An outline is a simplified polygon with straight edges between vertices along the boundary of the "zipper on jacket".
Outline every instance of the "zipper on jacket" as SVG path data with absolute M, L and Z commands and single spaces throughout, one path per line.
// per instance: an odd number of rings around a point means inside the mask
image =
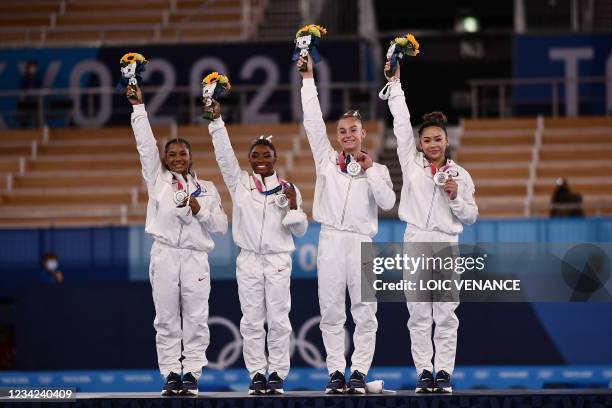
M 351 179 L 350 178 L 349 183 L 345 199 L 342 215 L 341 220 L 341 226 L 344 222 L 344 220 L 346 212 L 346 207 L 348 202 L 348 198 L 350 191 L 353 178 L 352 176 Z
M 180 242 L 182 235 L 183 230 L 183 226 L 184 226 L 182 222 L 180 222 L 180 227 L 179 234 L 177 242 L 177 247 L 180 247 Z M 188 191 L 189 187 L 189 183 L 187 179 L 186 181 L 187 185 L 184 187 L 188 190 L 185 191 Z M 189 205 L 188 202 L 187 205 Z
M 181 222 L 180 229 L 177 243 L 177 247 L 180 247 L 180 242 L 183 230 L 183 225 Z
M 432 210 L 435 196 L 436 196 L 437 188 L 437 186 L 434 186 L 433 194 L 432 197 L 429 209 L 429 211 L 425 228 L 428 228 Z
M 261 249 L 263 237 L 264 228 L 266 211 L 267 203 L 267 196 L 264 196 L 264 200 L 263 213 L 261 231 L 260 236 L 259 249 L 260 254 L 262 250 L 263 249 Z

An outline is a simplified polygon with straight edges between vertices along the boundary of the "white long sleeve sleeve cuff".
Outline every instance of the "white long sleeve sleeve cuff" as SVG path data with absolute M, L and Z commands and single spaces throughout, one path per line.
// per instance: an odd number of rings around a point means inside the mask
M 200 208 L 200 210 L 195 216 L 195 217 L 200 223 L 204 223 L 205 222 L 210 218 L 211 214 L 211 213 L 208 209 L 202 208 Z
M 209 131 L 211 134 L 215 131 L 226 126 L 221 116 L 219 118 L 215 119 L 209 123 L 208 127 Z
M 379 167 L 377 170 L 376 166 L 372 166 L 365 171 L 367 177 L 367 181 L 374 195 L 375 200 L 378 206 L 384 210 L 388 211 L 393 208 L 396 200 L 396 196 L 393 190 L 391 179 L 385 167 Z
M 187 225 L 191 223 L 192 218 L 192 214 L 191 209 L 189 205 L 185 205 L 184 207 L 177 207 L 175 210 L 175 214 L 182 224 Z
M 378 178 L 382 177 L 382 174 L 376 170 L 375 166 L 372 166 L 365 170 L 365 173 L 368 178 L 369 179 L 374 178 Z
M 145 106 L 145 104 L 140 104 L 136 105 L 132 105 L 133 107 L 133 112 L 135 113 L 139 113 L 143 112 L 146 113 Z
M 447 200 L 448 202 L 450 207 L 455 210 L 461 210 L 465 204 L 465 200 L 458 194 L 455 198 L 456 199 L 452 200 L 446 194 Z
M 307 88 L 311 87 L 312 88 L 316 88 L 315 82 L 314 78 L 303 78 L 302 82 L 302 86 L 303 88 Z
M 462 223 L 466 225 L 470 225 L 474 223 L 477 219 L 478 213 L 477 207 L 468 201 L 458 194 L 456 198 L 452 201 L 446 194 L 446 200 L 453 213 Z
M 282 221 L 282 225 L 287 228 L 291 230 L 292 234 L 298 237 L 302 237 L 305 233 L 308 226 L 307 216 L 304 212 L 298 209 L 293 210 L 289 210 L 285 216 Z
M 395 81 L 391 82 L 390 89 L 390 97 L 399 96 L 399 95 L 403 96 L 404 92 L 401 86 L 401 82 L 398 80 L 399 81 Z

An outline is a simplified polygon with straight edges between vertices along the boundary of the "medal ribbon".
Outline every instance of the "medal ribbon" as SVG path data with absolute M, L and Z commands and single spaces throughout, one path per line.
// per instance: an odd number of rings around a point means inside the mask
M 347 166 L 350 161 L 351 157 L 350 155 L 345 156 L 344 152 L 341 152 L 338 157 L 337 161 L 340 169 L 343 173 L 347 173 Z
M 195 191 L 190 194 L 190 195 L 194 197 L 198 197 L 201 194 L 202 190 L 201 186 L 192 177 L 192 179 L 194 183 L 197 187 Z M 184 188 L 181 182 L 178 178 L 178 177 L 174 176 L 174 180 L 176 180 L 176 190 L 181 191 L 184 189 Z M 187 192 L 189 188 L 189 180 L 188 177 L 186 181 L 187 185 Z
M 258 191 L 262 194 L 266 196 L 274 194 L 280 191 L 286 186 L 290 186 L 290 183 L 285 180 L 280 178 L 277 175 L 277 181 L 278 179 L 279 184 L 278 186 L 270 190 L 264 190 L 264 186 L 262 184 L 259 180 L 259 179 L 254 176 L 252 176 L 252 178 Z
M 348 173 L 347 171 L 347 167 L 351 160 L 351 158 L 355 158 L 351 156 L 353 155 L 345 155 L 344 151 L 343 151 L 338 155 L 337 162 L 337 163 L 340 169 L 343 173 Z M 369 154 L 367 152 L 362 150 L 361 152 L 365 154 Z
M 424 165 L 425 168 L 430 167 L 432 178 L 436 174 L 438 170 L 434 164 L 428 162 L 428 163 L 425 167 Z M 442 172 L 446 171 L 449 167 L 450 165 L 448 162 L 448 158 L 445 164 L 440 170 Z

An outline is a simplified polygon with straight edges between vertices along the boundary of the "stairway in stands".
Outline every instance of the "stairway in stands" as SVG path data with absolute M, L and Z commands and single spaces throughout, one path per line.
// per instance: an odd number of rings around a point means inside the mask
M 263 17 L 260 22 L 258 30 L 258 39 L 286 39 L 290 41 L 295 36 L 295 32 L 302 26 L 302 20 L 300 8 L 300 0 L 270 0 L 268 5 L 265 10 Z

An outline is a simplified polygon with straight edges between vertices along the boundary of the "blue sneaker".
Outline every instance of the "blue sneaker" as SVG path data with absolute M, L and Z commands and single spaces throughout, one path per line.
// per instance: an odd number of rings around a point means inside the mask
M 415 393 L 428 393 L 434 391 L 434 380 L 433 373 L 427 370 L 423 370 L 419 376 L 418 381 L 415 388 Z
M 267 384 L 265 376 L 261 373 L 257 373 L 253 378 L 249 386 L 248 395 L 262 395 L 266 394 L 267 390 Z
M 356 370 L 351 374 L 349 381 L 349 385 L 348 392 L 352 394 L 365 394 L 366 392 L 365 388 L 366 382 L 366 375 Z
M 192 373 L 189 372 L 183 376 L 180 394 L 190 396 L 198 396 L 198 381 Z
M 181 388 L 181 378 L 179 374 L 172 372 L 170 372 L 166 379 L 162 389 L 161 396 L 168 396 L 179 395 Z
M 346 383 L 344 374 L 338 371 L 333 372 L 335 373 L 330 374 L 330 378 L 325 390 L 325 394 L 340 394 L 346 392 Z
M 451 379 L 451 375 L 443 370 L 436 373 L 435 381 L 434 392 L 439 393 L 452 393 Z
M 270 394 L 284 394 L 284 382 L 282 378 L 276 373 L 278 372 L 274 372 L 268 376 L 268 381 L 267 387 L 269 395 Z

